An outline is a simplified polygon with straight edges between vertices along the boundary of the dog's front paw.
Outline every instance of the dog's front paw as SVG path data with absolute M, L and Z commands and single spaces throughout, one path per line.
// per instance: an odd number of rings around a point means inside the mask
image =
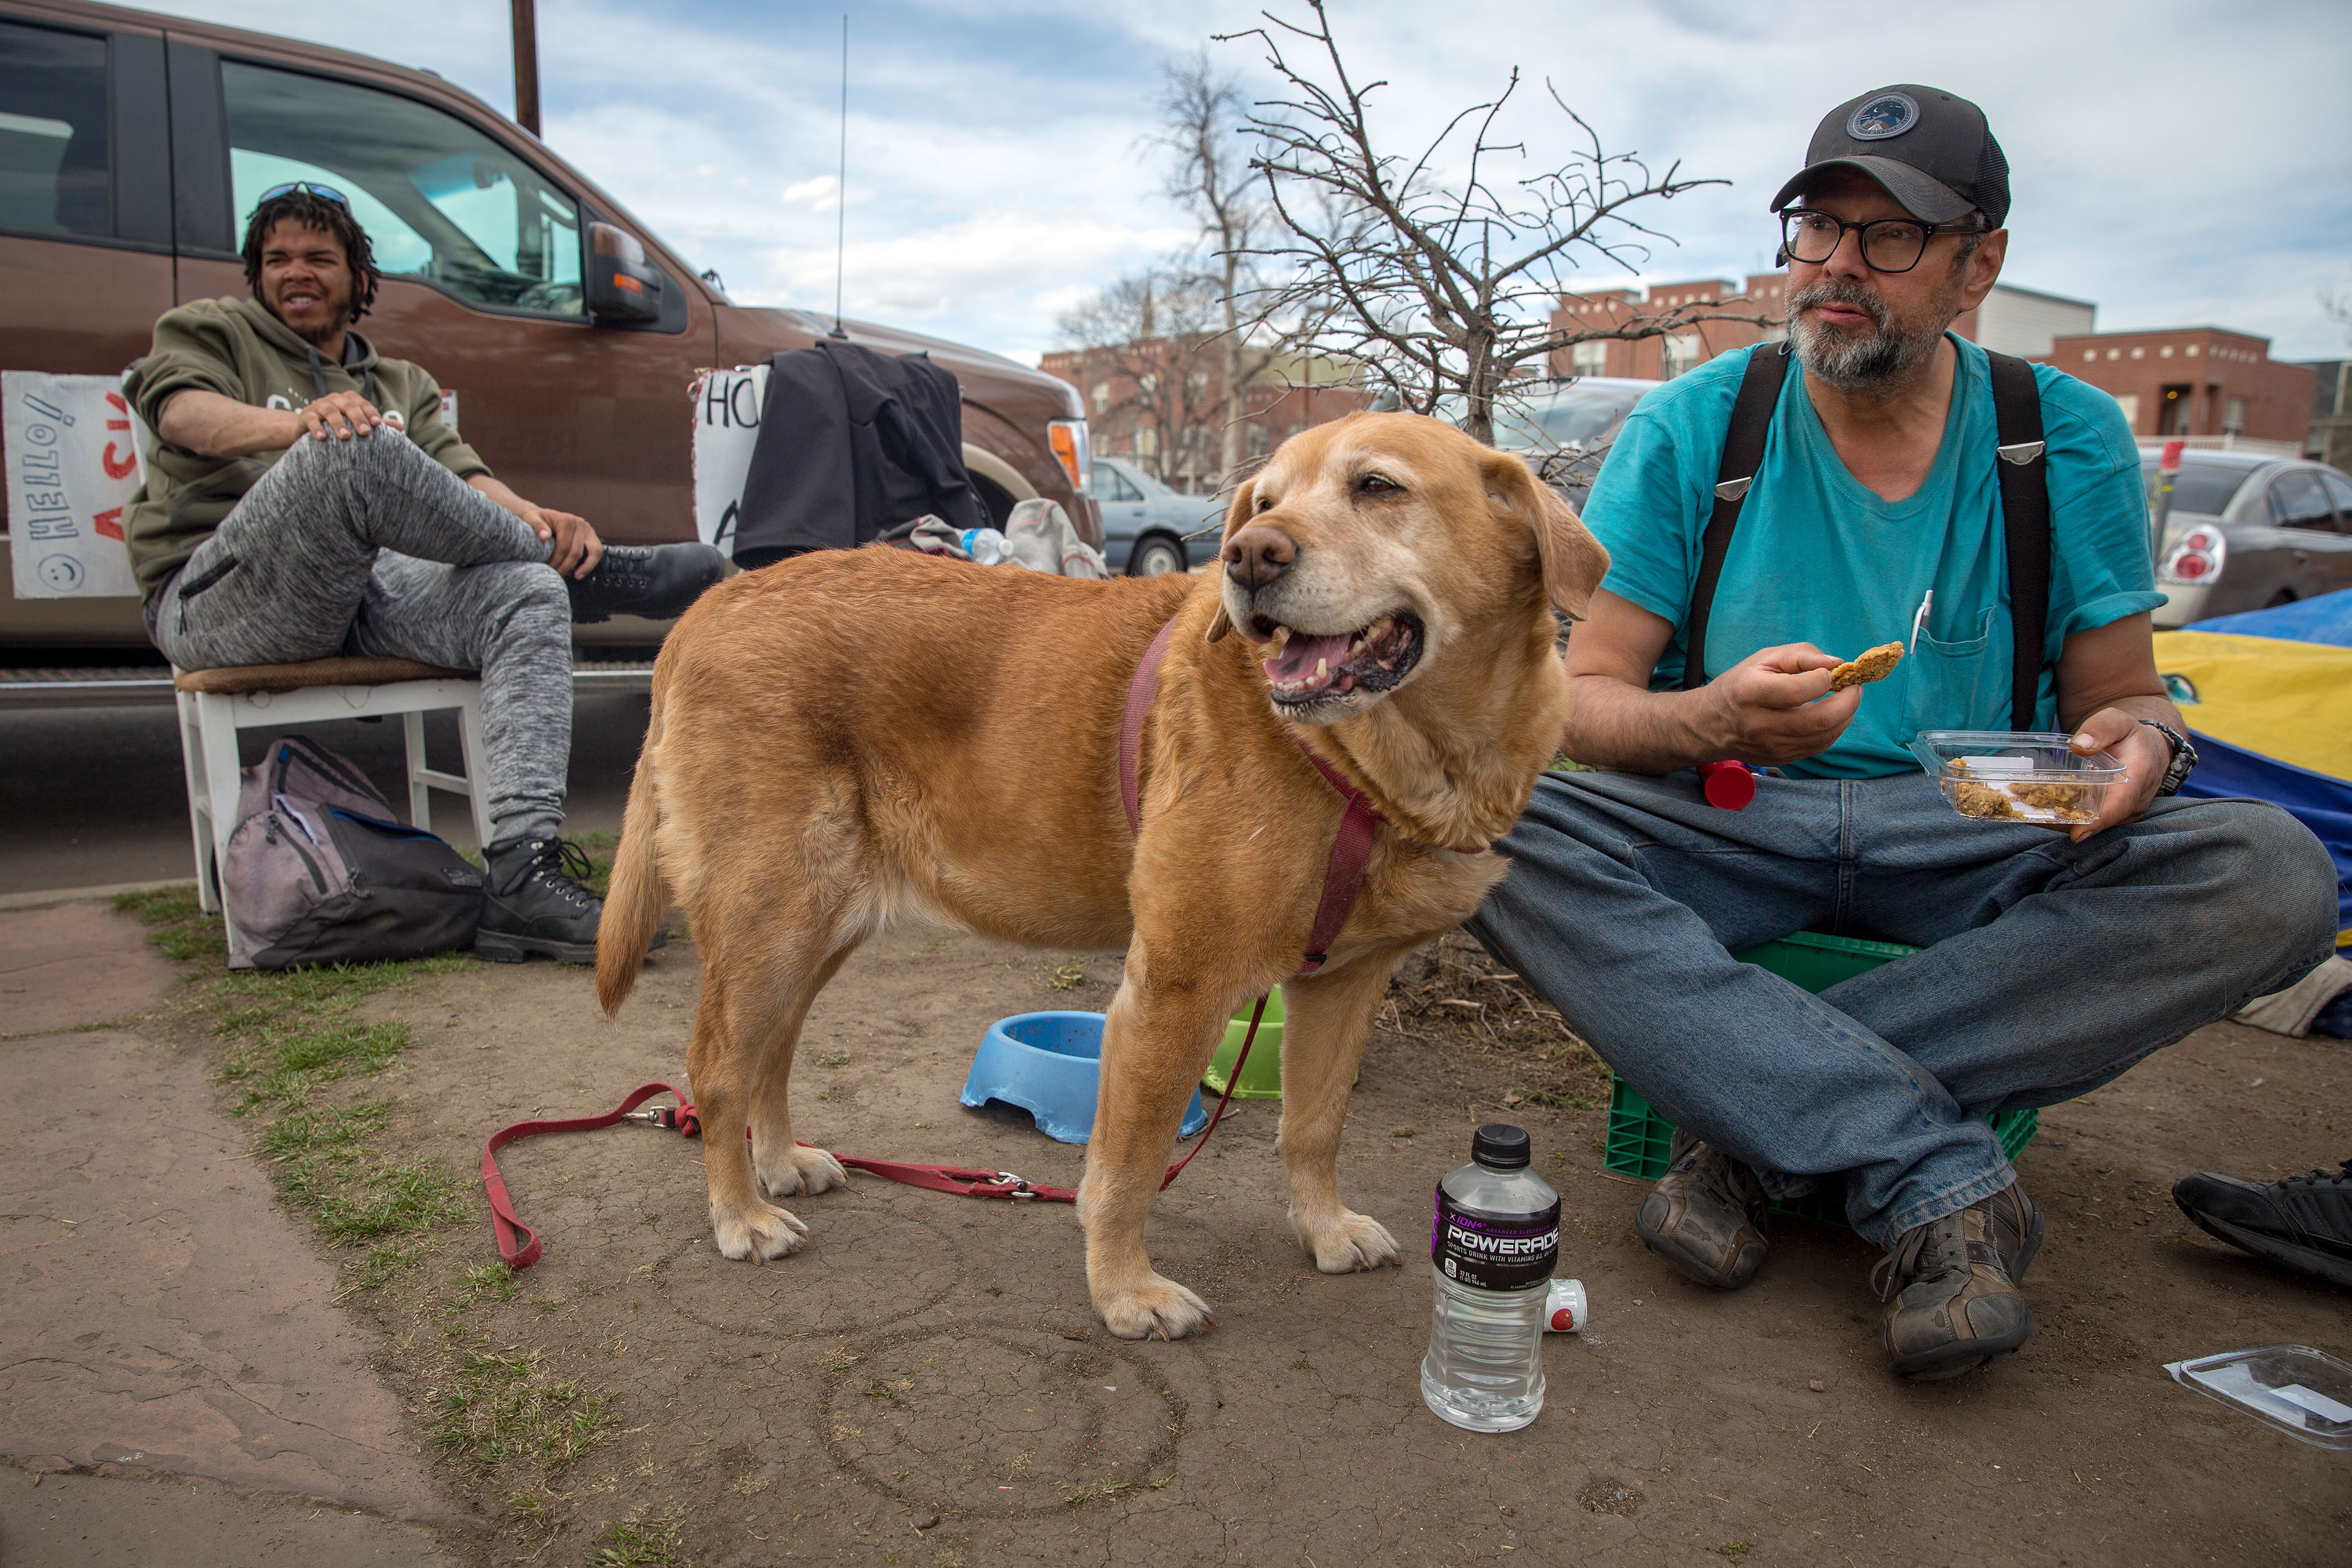
M 1121 1338 L 1174 1340 L 1215 1325 L 1216 1321 L 1204 1300 L 1188 1288 L 1152 1272 L 1139 1286 L 1096 1293 L 1095 1302 L 1109 1331 Z
M 765 1204 L 755 1204 L 739 1213 L 712 1215 L 714 1236 L 722 1257 L 731 1260 L 762 1261 L 784 1258 L 803 1246 L 809 1228 L 791 1213 Z
M 803 1194 L 814 1195 L 848 1184 L 847 1172 L 829 1151 L 795 1143 L 785 1144 L 785 1158 L 779 1159 L 772 1150 L 755 1150 L 754 1164 L 763 1194 L 772 1199 Z
M 1328 1218 L 1313 1221 L 1294 1212 L 1291 1222 L 1302 1244 L 1313 1254 L 1318 1271 L 1339 1274 L 1378 1268 L 1398 1262 L 1400 1247 L 1389 1229 L 1370 1216 L 1342 1209 Z

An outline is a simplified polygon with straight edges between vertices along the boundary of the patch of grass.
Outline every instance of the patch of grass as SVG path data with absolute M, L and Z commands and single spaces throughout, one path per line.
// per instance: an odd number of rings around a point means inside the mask
M 1741 1563 L 1752 1548 L 1748 1542 L 1731 1542 L 1712 1550 L 1734 1564 Z
M 451 1310 L 462 1310 L 482 1301 L 502 1302 L 512 1300 L 517 1292 L 516 1277 L 514 1270 L 502 1260 L 467 1268 L 466 1285 L 451 1301 Z
M 1069 961 L 1054 970 L 1048 983 L 1053 990 L 1063 992 L 1071 991 L 1086 980 L 1085 962 L 1081 956 L 1074 955 Z
M 354 1285 L 359 1290 L 371 1290 L 421 1260 L 431 1248 L 431 1244 L 425 1241 L 412 1241 L 404 1243 L 386 1243 L 371 1247 L 361 1260 L 356 1272 Z
M 434 1229 L 465 1217 L 462 1197 L 467 1188 L 436 1162 L 425 1156 L 404 1163 L 383 1166 L 366 1174 L 361 1194 L 320 1193 L 312 1205 L 314 1216 L 326 1237 L 340 1245 L 354 1245 Z
M 471 970 L 476 961 L 460 953 L 398 963 L 331 965 L 289 971 L 226 971 L 221 921 L 200 911 L 193 885 L 118 895 L 114 907 L 148 925 L 150 940 L 170 958 L 202 963 L 192 977 L 191 1002 L 215 1034 L 233 1042 L 219 1077 L 244 1090 L 234 1112 L 257 1119 L 257 1150 L 270 1165 L 282 1201 L 309 1217 L 331 1243 L 366 1249 L 353 1275 L 356 1289 L 372 1289 L 426 1255 L 428 1233 L 465 1218 L 467 1184 L 429 1158 L 397 1164 L 370 1156 L 387 1122 L 388 1099 L 330 1093 L 330 1086 L 382 1073 L 411 1043 L 405 1024 L 355 1022 L 350 1016 L 362 1001 L 425 975 Z
M 219 918 L 203 913 L 194 884 L 183 885 L 117 894 L 113 903 L 117 910 L 133 915 L 151 927 L 150 941 L 168 957 L 181 962 L 201 958 L 226 959 L 226 938 Z
M 610 1394 L 586 1394 L 578 1380 L 554 1380 L 541 1375 L 539 1351 L 503 1352 L 478 1352 L 468 1355 L 457 1366 L 456 1387 L 439 1392 L 434 1441 L 441 1456 L 479 1475 L 516 1460 L 538 1460 L 551 1475 L 570 1465 L 603 1436 L 610 1424 Z
M 682 1521 L 657 1515 L 646 1516 L 639 1512 L 608 1524 L 602 1548 L 587 1560 L 590 1568 L 681 1568 L 678 1537 Z
M 389 1100 L 372 1100 L 319 1110 L 293 1110 L 269 1124 L 257 1142 L 260 1152 L 269 1160 L 279 1162 L 317 1157 L 334 1164 L 348 1164 L 359 1159 L 363 1141 L 383 1130 Z
M 379 1072 L 411 1044 L 408 1026 L 395 1023 L 299 1023 L 290 1028 L 272 1020 L 253 1030 L 220 1070 L 224 1080 L 248 1086 L 234 1112 L 241 1116 L 271 1105 L 287 1113 L 300 1114 L 313 1088 L 345 1078 Z

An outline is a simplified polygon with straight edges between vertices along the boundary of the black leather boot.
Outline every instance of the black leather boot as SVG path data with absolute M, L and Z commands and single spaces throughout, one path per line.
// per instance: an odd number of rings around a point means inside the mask
M 583 578 L 565 577 L 574 624 L 602 622 L 618 613 L 664 620 L 680 616 L 704 590 L 724 578 L 728 557 L 713 546 L 698 542 L 645 546 L 606 546 L 596 567 Z
M 575 964 L 593 964 L 603 901 L 581 883 L 593 870 L 585 852 L 570 840 L 549 837 L 493 846 L 487 852 L 483 902 L 476 945 L 477 955 L 494 962 L 520 963 L 532 953 Z M 663 946 L 667 933 L 657 933 L 652 947 Z

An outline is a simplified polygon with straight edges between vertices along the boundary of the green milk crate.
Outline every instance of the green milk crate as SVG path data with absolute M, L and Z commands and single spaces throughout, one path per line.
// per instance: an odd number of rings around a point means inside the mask
M 1733 954 L 1738 960 L 1757 964 L 1815 994 L 1916 949 L 1904 945 L 1809 932 L 1800 932 Z M 1603 1164 L 1610 1171 L 1653 1183 L 1664 1173 L 1674 1126 L 1656 1114 L 1639 1093 L 1612 1073 L 1612 1090 Z M 1772 1204 L 1774 1211 L 1839 1226 L 1846 1226 L 1843 1178 L 1828 1178 L 1802 1197 Z M 2015 1160 L 2038 1131 L 2038 1110 L 2028 1109 L 1997 1114 L 1990 1121 L 2008 1158 Z

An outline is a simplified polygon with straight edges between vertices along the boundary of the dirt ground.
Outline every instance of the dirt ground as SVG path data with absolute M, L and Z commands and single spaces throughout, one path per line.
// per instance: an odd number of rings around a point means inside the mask
M 1605 1093 L 1590 1060 L 1462 943 L 1402 979 L 1365 1058 L 1342 1156 L 1343 1191 L 1409 1242 L 1480 1121 L 1528 1126 L 1567 1219 L 1560 1268 L 1590 1289 L 1591 1329 L 1547 1340 L 1548 1408 L 1521 1434 L 1478 1437 L 1438 1422 L 1418 1395 L 1431 1291 L 1423 1264 L 1338 1279 L 1317 1275 L 1286 1226 L 1272 1102 L 1241 1103 L 1153 1215 L 1154 1260 L 1213 1301 L 1220 1327 L 1176 1345 L 1110 1340 L 1087 1303 L 1080 1233 L 1067 1206 L 971 1201 L 856 1178 L 848 1190 L 790 1203 L 814 1233 L 803 1253 L 763 1268 L 718 1259 L 708 1237 L 698 1145 L 645 1127 L 535 1140 L 505 1153 L 506 1181 L 547 1247 L 539 1266 L 506 1279 L 478 1194 L 416 1266 L 360 1289 L 341 1251 L 342 1297 L 446 1507 L 440 1545 L 456 1561 L 486 1563 L 1281 1563 L 1536 1562 L 1878 1563 L 2352 1562 L 2352 1457 L 2299 1446 L 2170 1383 L 2166 1360 L 2287 1341 L 2352 1353 L 2352 1297 L 2228 1251 L 2194 1232 L 2168 1202 L 2169 1183 L 2196 1168 L 2275 1176 L 2352 1150 L 2352 1047 L 2216 1025 L 2044 1121 L 2019 1168 L 2052 1224 L 2029 1286 L 2040 1331 L 2022 1352 L 1953 1384 L 1913 1387 L 1886 1374 L 1864 1276 L 1874 1254 L 1849 1234 L 1784 1219 L 1761 1281 L 1731 1297 L 1688 1286 L 1640 1249 L 1629 1225 L 1641 1189 L 1601 1170 Z M 1019 1112 L 962 1110 L 955 1097 L 986 1024 L 1013 1012 L 1106 1005 L 1118 961 L 1095 954 L 1068 990 L 1070 956 L 915 930 L 869 943 L 817 1002 L 794 1075 L 799 1131 L 839 1152 L 992 1166 L 1075 1185 L 1082 1151 L 1045 1140 Z M 597 1014 L 585 972 L 538 963 L 434 974 L 362 1003 L 361 1019 L 408 1024 L 413 1043 L 364 1089 L 383 1100 L 382 1153 L 472 1173 L 487 1133 L 512 1120 L 604 1110 L 642 1081 L 679 1079 L 698 982 L 692 946 L 674 941 L 614 1024 Z M 226 1059 L 167 1007 L 130 1026 Z

